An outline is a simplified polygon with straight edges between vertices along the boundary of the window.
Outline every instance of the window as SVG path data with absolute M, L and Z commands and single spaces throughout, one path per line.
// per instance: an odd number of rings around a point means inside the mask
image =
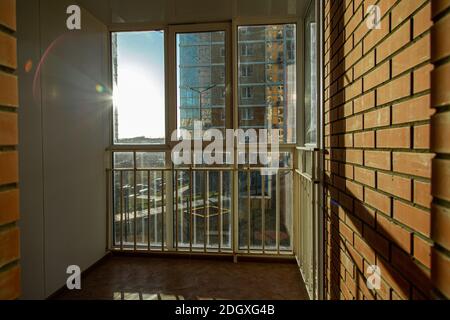
M 225 58 L 222 54 L 222 49 L 225 49 L 225 31 L 215 31 L 213 32 L 183 33 L 176 33 L 177 78 L 177 105 L 178 127 L 193 132 L 196 121 L 201 122 L 203 130 L 212 128 L 221 129 L 225 128 L 226 119 L 221 115 L 225 113 L 225 101 L 222 88 L 224 88 L 226 75 Z M 188 113 L 183 111 L 188 108 L 194 108 L 198 111 L 194 113 Z M 194 97 L 194 99 L 186 99 L 183 97 Z
M 250 87 L 244 87 L 241 89 L 242 93 L 242 98 L 247 99 L 248 99 L 252 98 L 253 94 L 252 96 L 252 88 Z
M 317 52 L 316 33 L 315 10 L 315 6 L 311 6 L 309 10 L 305 24 L 305 55 L 304 53 L 305 76 L 304 119 L 304 130 L 305 144 L 317 144 Z
M 240 74 L 238 79 L 239 93 L 238 99 L 239 107 L 248 106 L 251 98 L 251 105 L 263 106 L 257 110 L 258 116 L 252 118 L 242 116 L 239 121 L 239 128 L 270 129 L 280 129 L 280 143 L 296 143 L 296 86 L 296 53 L 289 54 L 289 48 L 295 47 L 295 24 L 279 24 L 277 25 L 253 26 L 239 26 L 238 39 L 241 54 L 238 59 Z M 253 53 L 251 49 L 254 41 L 263 41 L 266 45 L 258 46 L 258 50 Z M 246 78 L 251 75 L 251 84 Z M 245 28 L 245 37 L 242 36 Z
M 165 90 L 164 49 L 164 31 L 147 31 L 145 32 L 112 32 L 112 68 L 113 72 L 114 138 L 114 144 L 165 144 Z
M 253 54 L 253 49 L 251 45 L 249 44 L 241 44 L 241 56 L 252 56 Z
M 220 55 L 221 57 L 225 57 L 225 47 L 221 47 L 220 50 Z
M 242 65 L 241 68 L 241 77 L 251 77 L 253 73 L 253 66 L 251 65 Z
M 253 110 L 250 108 L 243 108 L 241 112 L 241 120 L 245 121 L 249 121 L 254 119 L 254 117 Z

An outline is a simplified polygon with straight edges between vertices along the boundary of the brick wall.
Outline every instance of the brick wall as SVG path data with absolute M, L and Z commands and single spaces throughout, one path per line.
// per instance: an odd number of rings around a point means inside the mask
M 436 153 L 436 157 L 433 161 L 432 168 L 432 193 L 434 197 L 431 211 L 432 217 L 431 233 L 435 244 L 432 251 L 432 267 L 431 274 L 437 297 L 445 297 L 450 298 L 450 43 L 449 39 L 450 23 L 450 0 L 432 0 L 432 14 L 434 23 L 431 33 L 431 42 L 432 46 L 431 57 L 434 67 L 431 76 L 431 96 L 432 106 L 437 110 L 431 121 L 431 138 L 432 150 Z
M 430 72 L 433 67 L 430 61 L 431 4 L 429 0 L 325 0 L 324 23 L 324 59 L 325 185 L 326 257 L 325 261 L 326 279 L 326 299 L 419 299 L 430 297 L 432 290 L 430 274 L 431 264 L 431 171 L 433 154 L 430 150 L 430 118 L 434 112 L 430 105 Z M 366 285 L 367 269 L 371 264 L 380 267 L 382 282 L 379 290 L 369 290 Z M 366 24 L 367 12 L 370 5 L 378 5 L 381 11 L 381 29 L 370 30 Z M 435 162 L 435 166 L 442 166 L 442 174 L 448 174 L 448 163 Z M 437 78 L 448 84 L 448 68 Z M 448 178 L 442 186 L 448 201 Z M 434 254 L 444 266 L 449 263 L 439 255 Z M 442 90 L 442 96 L 448 104 L 448 91 Z M 438 276 L 449 276 L 447 266 Z M 448 222 L 448 211 L 441 218 Z M 448 113 L 442 120 L 448 124 Z
M 20 291 L 20 271 L 18 262 L 19 256 L 19 231 L 16 224 L 19 216 L 18 167 L 18 156 L 17 152 L 18 136 L 18 117 L 17 113 L 18 101 L 18 87 L 15 72 L 17 67 L 16 40 L 15 34 L 16 26 L 16 15 L 15 0 L 0 0 L 0 299 L 17 299 Z

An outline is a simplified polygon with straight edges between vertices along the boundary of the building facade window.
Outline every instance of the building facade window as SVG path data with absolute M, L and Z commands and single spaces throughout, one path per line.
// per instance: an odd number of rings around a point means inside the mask
M 240 46 L 240 54 L 238 61 L 240 73 L 238 79 L 238 98 L 239 108 L 243 108 L 247 105 L 254 105 L 254 118 L 241 116 L 239 120 L 239 127 L 259 129 L 279 129 L 280 143 L 291 144 L 296 143 L 296 134 L 297 83 L 296 79 L 297 73 L 295 49 L 292 53 L 296 45 L 296 24 L 278 24 L 274 25 L 242 26 L 238 27 L 238 42 Z M 254 52 L 248 52 L 252 47 L 258 48 Z

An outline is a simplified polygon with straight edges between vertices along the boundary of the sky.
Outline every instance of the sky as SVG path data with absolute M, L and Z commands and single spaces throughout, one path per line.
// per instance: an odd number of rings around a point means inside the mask
M 164 35 L 162 31 L 149 31 L 147 32 L 124 32 L 118 33 L 118 83 L 113 92 L 114 104 L 118 109 L 119 115 L 119 139 L 143 136 L 151 138 L 163 138 L 165 130 L 165 118 L 164 113 L 165 109 L 164 64 Z

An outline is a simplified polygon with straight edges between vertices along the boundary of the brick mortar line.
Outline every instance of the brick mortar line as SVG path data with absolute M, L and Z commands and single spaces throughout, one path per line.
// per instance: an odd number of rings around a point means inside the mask
M 380 109 L 387 106 L 390 106 L 404 102 L 408 100 L 423 96 L 430 93 L 430 89 L 428 89 L 423 91 L 412 94 L 409 95 L 401 98 L 395 99 L 389 102 L 383 104 L 379 104 L 375 103 L 375 107 L 370 108 L 365 110 L 358 113 L 357 114 L 369 112 L 367 111 L 371 110 Z M 343 102 L 342 103 L 327 110 L 324 110 L 324 113 L 333 110 L 346 104 L 352 101 L 354 101 L 360 98 L 369 93 L 376 91 L 378 88 L 374 89 L 372 89 L 368 91 L 364 91 L 360 94 L 359 94 L 352 98 Z M 403 76 L 401 76 L 391 79 L 392 80 L 397 80 L 397 78 L 401 78 Z M 410 78 L 413 78 L 413 74 L 411 72 L 410 74 Z M 324 102 L 326 103 L 331 99 L 329 99 Z M 388 84 L 390 81 L 385 83 L 383 84 Z M 330 103 L 331 105 L 331 100 Z
M 376 127 L 359 129 L 358 130 L 338 132 L 336 133 L 331 133 L 328 135 L 323 135 L 326 137 L 340 136 L 348 134 L 353 134 L 373 132 L 389 129 L 403 128 L 408 127 L 414 127 L 429 124 L 431 119 L 432 118 L 425 120 L 421 120 L 394 124 L 390 125 Z M 359 116 L 368 113 L 386 108 L 387 106 L 384 107 L 375 109 L 376 108 L 370 109 L 371 111 L 356 114 L 335 120 L 331 122 L 326 123 L 326 125 L 331 125 L 344 120 L 348 120 L 355 116 Z M 346 147 L 334 147 L 337 148 L 348 148 Z M 393 149 L 391 148 L 383 148 L 386 149 Z M 356 148 L 354 147 L 348 147 L 351 148 Z M 380 149 L 379 147 L 375 149 Z M 418 150 L 423 150 L 422 148 Z M 411 148 L 406 149 L 412 149 Z
M 389 222 L 395 222 L 396 225 L 400 227 L 406 231 L 410 233 L 411 240 L 415 236 L 419 236 L 429 244 L 434 242 L 430 235 L 429 239 L 426 235 L 421 234 L 418 230 L 413 229 L 413 228 L 391 217 L 385 213 L 375 208 L 368 204 L 364 203 L 366 205 L 371 209 L 375 211 L 377 215 L 380 214 L 384 217 L 390 217 Z M 381 233 L 379 231 L 376 227 L 378 224 L 375 218 L 375 227 L 369 224 L 362 219 L 357 216 L 353 212 L 352 215 L 362 223 L 362 227 L 364 228 L 364 225 L 371 228 L 376 233 L 381 236 L 386 240 L 391 243 L 395 243 L 398 247 L 399 245 L 394 239 L 390 239 L 385 236 Z M 339 221 L 341 221 L 354 232 L 356 231 L 343 220 L 339 218 Z M 333 212 L 329 207 L 327 211 L 338 216 L 338 215 Z M 413 252 L 410 253 L 408 252 L 409 255 L 413 255 Z M 411 245 L 411 249 L 413 249 L 414 245 Z M 400 248 L 401 250 L 406 251 Z M 350 213 L 346 213 L 347 215 Z M 363 236 L 360 237 L 364 238 Z
M 19 265 L 20 258 L 17 258 L 17 259 L 11 262 L 6 264 L 6 265 L 0 267 L 0 273 L 3 273 L 8 271 L 14 268 Z
M 0 23 L 0 32 L 3 32 L 14 37 L 15 38 L 17 38 L 16 34 L 17 34 L 16 30 L 12 29 L 9 27 Z
M 430 29 L 429 29 L 423 33 L 412 41 L 409 42 L 408 45 L 403 47 L 377 63 L 375 63 L 373 67 L 366 71 L 356 78 L 353 79 L 353 81 L 342 87 L 330 97 L 328 100 L 344 89 L 350 86 L 359 80 L 365 77 L 370 74 L 385 63 L 391 61 L 396 57 L 430 34 Z M 331 87 L 335 83 L 345 76 L 346 73 L 352 69 L 361 61 L 374 51 L 377 49 L 375 47 L 365 55 L 364 54 L 352 65 L 347 69 L 336 79 L 327 86 L 324 90 L 325 91 Z M 412 71 L 413 72 L 431 63 L 431 58 L 400 73 L 393 77 L 390 73 L 389 79 L 393 79 L 399 76 L 403 76 Z M 363 90 L 368 92 L 375 89 L 378 85 L 369 89 Z M 331 71 L 327 76 L 331 74 L 337 67 Z M 390 82 L 387 79 L 384 83 Z M 448 58 L 450 59 L 450 55 Z
M 380 39 L 371 49 L 368 53 L 374 49 L 381 43 L 385 40 L 393 33 L 400 28 L 419 12 L 421 10 L 431 2 L 431 0 L 426 1 L 414 11 L 399 24 L 393 29 L 391 29 L 392 25 L 391 24 L 391 19 L 389 19 L 389 28 L 390 30 L 385 37 Z M 396 0 L 398 1 L 386 12 L 384 16 L 381 17 L 380 21 L 386 17 L 399 5 L 400 1 Z M 363 40 L 374 30 L 370 30 L 355 44 L 353 40 L 353 46 L 352 51 L 360 42 L 364 46 Z M 355 31 L 365 22 L 366 14 L 364 14 L 363 20 L 356 26 Z M 336 49 L 338 50 L 344 46 L 350 37 L 347 37 L 341 46 Z M 326 54 L 329 51 L 334 43 L 338 38 L 336 38 L 334 42 L 330 45 L 330 49 L 324 53 Z M 378 0 L 376 4 L 378 5 L 382 0 Z M 330 61 L 335 55 L 330 56 Z M 355 32 L 350 33 L 353 35 Z M 343 30 L 345 30 L 345 25 Z M 342 32 L 338 34 L 339 36 Z
M 431 27 L 429 29 L 412 39 L 408 44 L 408 45 L 399 49 L 385 58 L 381 61 L 375 63 L 373 67 L 361 75 L 357 78 L 353 80 L 353 82 L 358 80 L 372 71 L 384 63 L 390 60 L 404 51 L 431 33 Z M 363 53 L 359 59 L 349 67 L 344 70 L 340 77 L 353 68 L 361 61 L 377 49 L 377 47 L 390 37 L 395 31 L 399 29 L 405 24 L 409 22 L 413 18 L 409 17 L 396 27 L 393 31 L 389 33 L 370 49 L 367 53 Z M 352 50 L 346 55 L 341 58 L 336 66 L 325 75 L 325 77 L 330 76 L 332 72 L 336 70 L 343 62 L 345 58 L 351 54 L 358 46 L 362 42 L 363 46 L 363 39 L 368 35 L 366 34 L 358 44 L 354 44 Z M 331 68 L 331 62 L 336 53 L 326 61 L 325 65 L 330 65 L 330 70 Z M 326 89 L 339 80 L 338 78 L 331 82 L 331 77 L 330 80 L 330 84 Z M 338 50 L 346 44 L 344 43 Z M 426 6 L 428 2 L 423 5 Z M 413 30 L 411 27 L 411 33 Z M 420 7 L 419 11 L 422 9 Z M 406 71 L 403 72 L 406 73 Z
M 364 82 L 362 86 L 363 88 L 363 95 L 369 92 L 374 91 L 387 84 L 400 78 L 410 74 L 413 80 L 415 71 L 430 64 L 432 61 L 428 60 L 418 64 L 413 67 L 402 72 L 394 76 L 391 76 L 386 80 L 369 89 L 364 89 Z M 390 58 L 384 61 L 377 64 L 367 72 L 343 87 L 338 90 L 325 101 L 326 102 L 330 100 L 339 94 L 347 88 L 349 88 L 360 80 L 363 80 L 368 75 L 373 72 L 383 64 L 392 60 Z M 404 51 L 398 51 L 391 57 L 394 57 L 402 53 Z M 340 80 L 344 76 L 342 75 L 332 83 L 334 83 Z M 323 91 L 330 90 L 331 84 Z M 409 48 L 408 46 L 405 50 Z M 352 101 L 349 100 L 345 102 Z M 356 96 L 359 97 L 360 95 Z

